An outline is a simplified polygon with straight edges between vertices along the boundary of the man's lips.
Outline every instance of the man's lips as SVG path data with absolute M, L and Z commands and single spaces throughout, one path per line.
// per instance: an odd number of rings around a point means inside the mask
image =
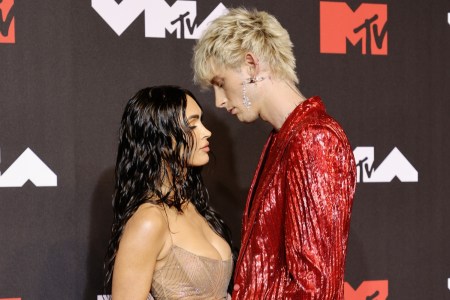
M 233 108 L 228 109 L 228 112 L 234 115 L 236 112 L 235 111 L 235 107 L 231 107 Z

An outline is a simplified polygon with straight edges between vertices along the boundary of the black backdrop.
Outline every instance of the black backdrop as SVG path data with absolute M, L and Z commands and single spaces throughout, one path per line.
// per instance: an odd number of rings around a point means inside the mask
M 191 58 L 193 46 L 201 28 L 190 32 L 187 23 L 170 25 L 181 13 L 190 12 L 187 18 L 200 24 L 222 7 L 252 6 L 273 13 L 289 31 L 295 48 L 301 90 L 306 96 L 321 95 L 329 112 L 341 123 L 348 134 L 359 163 L 359 179 L 353 212 L 346 272 L 346 300 L 367 299 L 450 299 L 450 211 L 448 170 L 450 163 L 448 134 L 450 89 L 450 4 L 449 0 L 381 1 L 256 1 L 208 0 L 186 1 L 142 0 L 24 1 L 2 0 L 0 6 L 2 17 L 0 26 L 0 299 L 95 299 L 102 291 L 102 263 L 109 234 L 111 218 L 111 198 L 119 121 L 126 101 L 140 88 L 151 85 L 174 84 L 191 89 L 203 104 L 207 127 L 214 133 L 211 142 L 214 158 L 204 173 L 214 206 L 220 211 L 232 229 L 236 243 L 240 241 L 240 221 L 247 190 L 262 147 L 270 128 L 262 122 L 246 125 L 215 109 L 212 92 L 202 92 L 192 82 Z M 353 35 L 352 30 L 374 15 L 379 16 L 367 30 Z M 119 36 L 113 29 L 121 20 L 123 31 Z M 337 43 L 344 44 L 344 53 L 337 53 Z M 366 50 L 367 32 L 373 45 Z M 125 13 L 125 5 L 135 9 L 135 13 Z M 158 31 L 166 37 L 154 37 Z

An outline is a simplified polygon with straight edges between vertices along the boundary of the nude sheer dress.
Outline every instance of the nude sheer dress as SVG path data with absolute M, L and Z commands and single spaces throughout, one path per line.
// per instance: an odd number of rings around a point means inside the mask
M 172 244 L 164 266 L 154 272 L 152 281 L 151 292 L 148 299 L 162 300 L 191 299 L 226 299 L 227 295 L 227 288 L 232 274 L 233 264 L 232 258 L 225 260 L 217 260 L 197 255 L 173 244 Z

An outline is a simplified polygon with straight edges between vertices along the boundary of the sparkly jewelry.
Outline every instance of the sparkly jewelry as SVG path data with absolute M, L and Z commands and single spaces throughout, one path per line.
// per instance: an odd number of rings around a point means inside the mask
M 250 108 L 252 103 L 246 94 L 246 90 L 247 84 L 251 84 L 256 83 L 265 79 L 265 77 L 253 77 L 247 79 L 242 82 L 243 88 L 242 95 L 243 93 L 243 103 L 244 107 L 248 109 Z
M 248 83 L 245 80 L 242 85 L 243 85 L 243 92 L 242 90 L 243 98 L 243 104 L 246 109 L 249 109 L 251 106 L 251 102 L 247 95 L 246 94 L 246 87 Z

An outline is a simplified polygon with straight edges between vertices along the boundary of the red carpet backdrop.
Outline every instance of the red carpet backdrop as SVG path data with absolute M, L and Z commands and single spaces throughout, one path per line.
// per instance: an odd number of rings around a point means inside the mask
M 450 0 L 396 1 L 392 0 L 342 1 L 299 0 L 295 1 L 175 0 L 48 0 L 34 1 L 0 0 L 0 299 L 95 299 L 102 294 L 103 261 L 112 219 L 111 200 L 119 123 L 125 103 L 137 90 L 150 85 L 173 84 L 191 89 L 203 104 L 206 125 L 213 133 L 211 144 L 214 156 L 204 172 L 214 207 L 219 210 L 233 231 L 235 243 L 239 243 L 241 216 L 247 191 L 264 142 L 271 128 L 265 123 L 241 124 L 226 113 L 215 109 L 212 92 L 201 90 L 192 83 L 191 57 L 194 43 L 208 23 L 231 7 L 243 6 L 269 11 L 289 30 L 294 46 L 301 91 L 307 96 L 321 95 L 329 111 L 342 125 L 348 134 L 358 165 L 358 185 L 354 203 L 345 278 L 345 300 L 450 299 L 450 154 Z

